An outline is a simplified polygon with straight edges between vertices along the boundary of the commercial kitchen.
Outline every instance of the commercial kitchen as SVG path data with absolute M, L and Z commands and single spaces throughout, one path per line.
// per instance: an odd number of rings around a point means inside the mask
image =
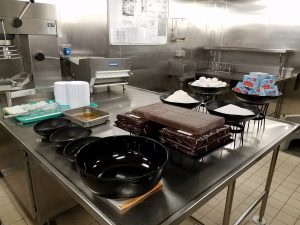
M 195 224 L 216 225 L 243 224 L 300 225 L 300 150 L 299 139 L 300 107 L 299 103 L 300 91 L 300 18 L 298 14 L 300 2 L 290 0 L 134 0 L 0 0 L 0 225 L 118 225 Z

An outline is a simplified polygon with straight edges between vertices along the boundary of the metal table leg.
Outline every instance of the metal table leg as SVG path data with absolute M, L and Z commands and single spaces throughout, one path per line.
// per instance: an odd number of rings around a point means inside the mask
M 253 220 L 253 222 L 259 225 L 263 225 L 267 223 L 266 222 L 263 218 L 265 211 L 269 194 L 270 189 L 272 181 L 278 156 L 280 146 L 279 146 L 275 149 L 274 149 L 270 166 L 266 183 L 265 188 L 265 193 L 266 193 L 263 199 L 262 198 L 262 202 L 259 214 L 258 216 L 254 216 L 252 220 Z
M 236 181 L 235 179 L 228 187 L 226 199 L 225 210 L 224 210 L 223 225 L 229 225 L 231 212 L 232 208 L 232 206 L 234 194 L 235 187 Z

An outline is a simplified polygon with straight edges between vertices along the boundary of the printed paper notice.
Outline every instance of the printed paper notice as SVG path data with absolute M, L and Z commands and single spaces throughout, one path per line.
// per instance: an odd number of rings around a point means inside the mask
M 168 10 L 169 4 L 168 0 L 108 0 L 108 8 L 109 34 L 110 44 L 115 45 L 162 45 L 167 43 Z

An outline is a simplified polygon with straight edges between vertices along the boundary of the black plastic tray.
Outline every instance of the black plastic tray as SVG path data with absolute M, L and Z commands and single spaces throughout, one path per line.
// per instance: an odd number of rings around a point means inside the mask
M 211 114 L 219 116 L 224 117 L 226 121 L 238 122 L 239 123 L 244 122 L 255 118 L 260 115 L 260 110 L 258 107 L 244 103 L 238 101 L 226 100 L 213 100 L 209 101 L 205 104 L 207 111 Z M 247 109 L 253 112 L 255 114 L 253 115 L 246 116 L 244 115 L 234 115 L 226 114 L 215 111 L 215 109 L 222 107 L 229 104 L 233 104 L 240 107 Z
M 279 93 L 281 94 L 277 96 L 264 96 L 250 95 L 237 92 L 236 92 L 233 90 L 232 90 L 235 96 L 240 100 L 244 102 L 261 104 L 265 104 L 280 97 L 283 94 Z
M 165 100 L 166 98 L 170 96 L 170 94 L 164 94 L 160 96 L 160 99 L 163 103 L 172 105 L 185 108 L 190 109 L 196 108 L 198 106 L 203 102 L 203 98 L 201 97 L 197 97 L 197 99 L 195 99 L 199 102 L 193 103 L 184 103 L 170 102 Z

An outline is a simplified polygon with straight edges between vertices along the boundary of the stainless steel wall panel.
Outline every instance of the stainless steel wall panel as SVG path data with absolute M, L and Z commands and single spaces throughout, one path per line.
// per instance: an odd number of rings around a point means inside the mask
M 46 19 L 55 20 L 56 18 L 57 12 L 55 6 L 56 5 L 33 3 L 35 4 L 31 4 L 27 11 L 23 15 L 22 19 L 33 19 L 31 18 L 38 19 Z M 15 17 L 19 17 L 26 4 L 26 2 L 25 1 L 5 0 L 0 0 L 0 6 L 1 4 L 0 11 L 0 17 L 8 17 L 12 18 Z M 51 1 L 48 2 L 51 3 Z
M 57 7 L 60 9 L 61 25 L 63 36 L 58 42 L 71 44 L 73 55 L 88 56 L 121 57 L 128 57 L 132 58 L 132 72 L 135 74 L 130 77 L 129 84 L 149 89 L 165 89 L 168 85 L 168 78 L 167 74 L 168 68 L 168 60 L 174 59 L 176 49 L 183 49 L 187 52 L 185 59 L 189 59 L 195 61 L 199 66 L 207 65 L 207 58 L 200 51 L 199 46 L 205 46 L 210 44 L 210 35 L 207 31 L 207 18 L 204 14 L 213 2 L 211 1 L 196 1 L 170 0 L 170 7 L 169 18 L 175 18 L 184 17 L 189 21 L 186 31 L 186 40 L 182 42 L 171 43 L 171 30 L 170 23 L 171 19 L 169 20 L 168 35 L 168 44 L 159 46 L 111 46 L 108 42 L 107 7 L 106 1 L 87 0 L 79 3 L 72 2 L 72 9 L 75 14 L 71 16 L 70 9 L 69 0 L 62 0 L 57 3 Z
M 4 22 L 6 33 L 7 34 L 31 34 L 50 35 L 57 35 L 57 28 L 56 21 L 47 19 L 43 20 L 31 19 L 23 19 L 23 25 L 19 28 L 15 28 L 11 25 L 12 21 L 13 18 L 6 18 L 8 17 L 4 18 Z M 1 28 L 0 30 L 0 34 L 4 34 Z M 0 17 L 2 16 L 0 13 Z

